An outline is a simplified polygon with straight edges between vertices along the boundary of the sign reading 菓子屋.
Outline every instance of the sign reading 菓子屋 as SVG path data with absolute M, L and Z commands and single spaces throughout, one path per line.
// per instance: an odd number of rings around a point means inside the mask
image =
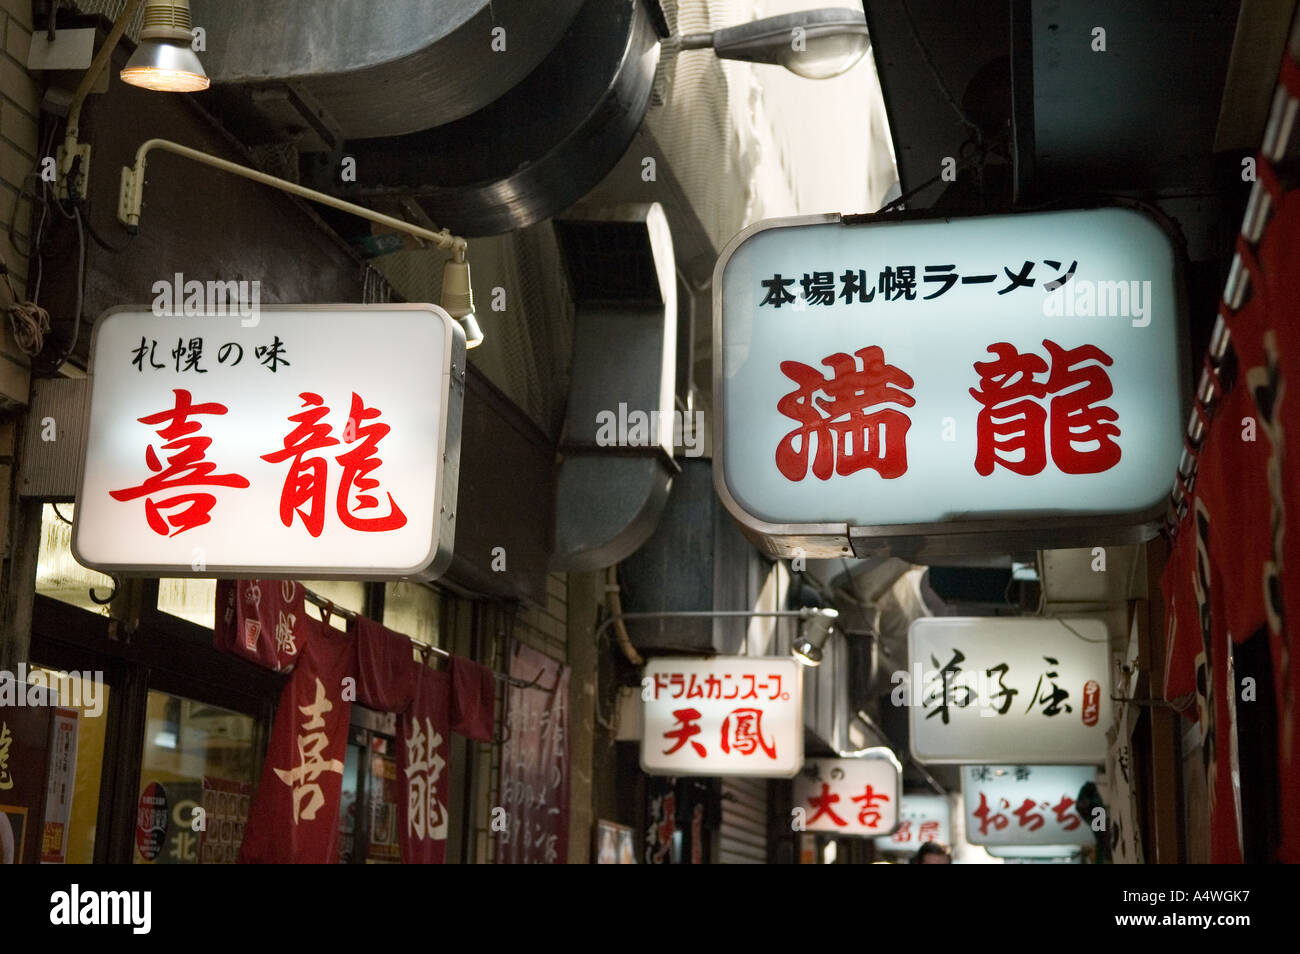
M 791 657 L 659 657 L 648 660 L 643 671 L 642 690 L 643 717 L 640 765 L 647 774 L 730 776 L 793 777 L 803 767 L 803 734 L 801 668 Z
M 1055 547 L 1146 536 L 1159 515 L 1181 448 L 1183 417 L 1178 272 L 1172 241 L 1151 219 L 1126 208 L 956 218 L 914 218 L 847 223 L 834 215 L 763 222 L 741 233 L 722 254 L 715 273 L 715 487 L 735 518 L 780 555 L 839 556 L 908 541 L 959 541 L 998 532 L 1012 545 L 1030 540 Z
M 143 307 L 108 311 L 96 325 L 91 347 L 91 403 L 72 542 L 78 562 L 105 572 L 182 576 L 433 578 L 446 568 L 452 549 L 464 366 L 464 337 L 456 322 L 435 305 L 264 306 L 255 322 L 235 316 L 160 316 Z
M 803 812 L 801 830 L 838 833 L 843 835 L 876 836 L 890 834 L 898 824 L 901 786 L 901 766 L 888 748 L 879 748 L 862 757 L 838 759 L 810 759 L 794 782 L 793 805 Z
M 983 845 L 1059 845 L 1092 844 L 1094 837 L 1091 821 L 1080 814 L 1076 803 L 1082 786 L 1096 779 L 1096 768 L 1091 766 L 1008 765 L 970 765 L 962 768 L 962 783 L 966 837 L 969 843 Z
M 1106 732 L 1112 721 L 1107 625 L 1097 619 L 1022 617 L 926 617 L 912 621 L 908 637 L 909 670 L 894 674 L 890 702 L 908 709 L 910 748 L 916 760 L 925 763 L 995 763 L 1103 764 L 1108 750 Z
M 898 826 L 893 833 L 876 839 L 877 850 L 887 852 L 913 852 L 927 842 L 951 846 L 951 802 L 947 796 L 904 794 L 900 801 Z

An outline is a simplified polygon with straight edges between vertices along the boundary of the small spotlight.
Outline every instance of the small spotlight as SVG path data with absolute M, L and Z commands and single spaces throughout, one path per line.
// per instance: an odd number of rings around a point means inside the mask
M 871 47 L 863 11 L 859 8 L 822 8 L 771 17 L 703 34 L 689 34 L 675 38 L 679 48 L 684 50 L 712 48 L 719 58 L 780 65 L 803 78 L 824 79 L 842 75 L 864 58 Z
M 440 298 L 440 306 L 452 317 L 459 320 L 465 332 L 467 350 L 479 346 L 484 341 L 484 335 L 474 316 L 474 307 L 469 263 L 459 256 L 445 263 Z
M 484 335 L 474 316 L 472 314 L 462 317 L 459 321 L 464 331 L 466 339 L 466 349 L 471 350 L 482 344 L 484 340 Z
M 193 41 L 189 0 L 146 0 L 140 43 L 120 74 L 122 80 L 131 85 L 161 92 L 194 92 L 209 89 L 210 81 L 192 47 Z
M 792 646 L 791 653 L 795 660 L 805 666 L 814 667 L 819 666 L 823 658 L 822 648 L 833 630 L 839 612 L 832 608 L 809 608 L 800 638 Z

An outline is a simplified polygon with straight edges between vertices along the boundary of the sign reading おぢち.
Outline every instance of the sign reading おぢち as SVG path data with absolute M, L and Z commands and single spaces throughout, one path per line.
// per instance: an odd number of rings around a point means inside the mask
M 790 657 L 660 657 L 646 661 L 642 683 L 643 721 L 640 762 L 646 774 L 781 777 L 794 777 L 803 766 L 803 726 L 800 666 Z
M 1077 801 L 1082 786 L 1095 780 L 1097 770 L 1089 766 L 1013 765 L 973 765 L 962 767 L 962 781 L 966 836 L 969 843 L 985 845 L 1054 845 L 1091 844 L 1094 839 L 1092 825 L 1077 810 Z
M 1019 617 L 931 617 L 914 620 L 908 631 L 909 670 L 894 674 L 890 702 L 908 707 L 911 752 L 919 761 L 937 763 L 995 763 L 1102 764 L 1108 751 L 1106 733 L 1111 723 L 1108 632 L 1104 623 L 1096 619 Z
M 785 555 L 833 556 L 880 547 L 896 537 L 927 539 L 961 533 L 1057 534 L 1052 546 L 1094 545 L 1103 529 L 1121 537 L 1146 535 L 1160 515 L 1181 447 L 1183 423 L 1178 272 L 1172 240 L 1154 221 L 1128 208 L 1097 209 L 959 218 L 913 217 L 847 222 L 833 215 L 763 222 L 741 233 L 722 253 L 715 274 L 715 487 L 734 518 Z
M 72 542 L 78 563 L 106 572 L 182 576 L 433 578 L 450 562 L 464 369 L 464 337 L 456 322 L 435 305 L 267 306 L 253 324 L 231 316 L 159 316 L 146 309 L 116 309 L 98 320 L 91 345 L 91 406 Z

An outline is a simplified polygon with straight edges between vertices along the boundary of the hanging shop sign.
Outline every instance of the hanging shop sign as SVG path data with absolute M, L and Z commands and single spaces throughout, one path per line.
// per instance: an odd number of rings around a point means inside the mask
M 967 840 L 972 844 L 1004 846 L 1051 846 L 1093 844 L 1092 819 L 1085 819 L 1076 808 L 1081 787 L 1096 780 L 1096 768 L 1089 766 L 1009 765 L 969 765 L 962 768 L 962 786 Z
M 273 578 L 432 579 L 451 562 L 465 362 L 463 331 L 443 310 L 432 304 L 271 306 L 248 318 L 238 314 L 160 315 L 146 308 L 114 308 L 97 321 L 91 344 L 91 403 L 73 537 L 77 562 L 105 573 Z
M 904 794 L 901 799 L 898 811 L 898 825 L 892 834 L 876 838 L 877 850 L 885 852 L 914 852 L 922 845 L 928 842 L 951 846 L 951 801 L 944 796 Z
M 803 766 L 803 725 L 800 666 L 790 657 L 753 657 L 721 656 L 709 658 L 685 657 L 657 657 L 646 662 L 642 683 L 643 719 L 640 763 L 647 774 L 729 776 L 794 777 Z
M 1173 242 L 1154 221 L 1131 209 L 1100 209 L 956 218 L 904 216 L 865 222 L 827 215 L 767 221 L 742 231 L 721 254 L 714 277 L 715 488 L 735 519 L 775 555 L 825 557 L 881 552 L 934 553 L 979 547 L 1081 546 L 1153 536 L 1182 445 L 1180 280 Z
M 1111 723 L 1108 633 L 1104 623 L 1095 619 L 1023 617 L 931 617 L 914 620 L 909 629 L 909 670 L 893 674 L 892 704 L 908 708 L 911 751 L 916 760 L 931 763 L 978 763 L 1103 764 L 1108 750 L 1106 732 Z
M 901 785 L 901 766 L 888 749 L 877 749 L 869 756 L 841 759 L 813 759 L 806 762 L 803 772 L 795 779 L 793 801 L 795 811 L 804 813 L 797 820 L 804 826 L 803 830 L 851 835 L 876 836 L 888 834 L 898 826 Z

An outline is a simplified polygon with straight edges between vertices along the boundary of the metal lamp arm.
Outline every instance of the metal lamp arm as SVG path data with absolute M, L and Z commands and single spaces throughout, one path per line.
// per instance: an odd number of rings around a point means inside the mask
M 120 191 L 118 218 L 130 230 L 138 228 L 142 210 L 147 154 L 154 149 L 166 151 L 203 164 L 357 216 L 413 236 L 438 248 L 452 251 L 456 262 L 464 262 L 467 245 L 465 238 L 452 235 L 447 229 L 435 232 L 300 185 L 165 139 L 149 139 L 138 148 L 134 167 L 123 167 Z

